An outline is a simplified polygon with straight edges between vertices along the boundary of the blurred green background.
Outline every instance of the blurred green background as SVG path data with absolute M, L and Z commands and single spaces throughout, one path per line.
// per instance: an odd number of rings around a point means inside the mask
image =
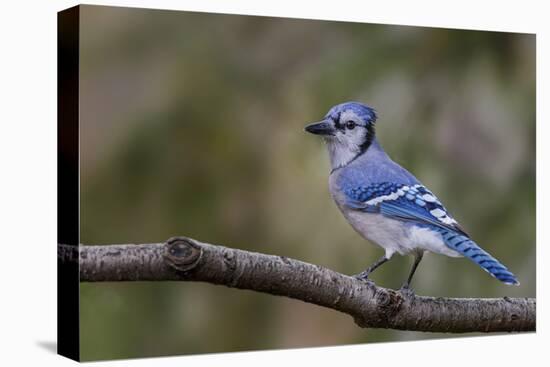
M 349 99 L 374 105 L 379 114 L 377 133 L 387 152 L 433 190 L 474 239 L 518 275 L 521 287 L 506 287 L 467 260 L 427 254 L 412 285 L 420 295 L 464 297 L 535 297 L 535 35 L 396 26 L 106 7 L 81 6 L 81 243 L 94 244 L 161 242 L 174 235 L 186 235 L 206 242 L 296 258 L 349 274 L 358 273 L 382 254 L 382 250 L 367 243 L 347 225 L 328 193 L 329 160 L 322 141 L 303 132 L 304 124 L 320 119 L 331 106 Z M 449 337 L 453 335 L 358 328 L 349 316 L 298 301 L 201 283 L 143 282 L 81 284 L 81 357 L 86 360 L 316 346 Z M 373 275 L 373 280 L 386 287 L 399 288 L 413 259 L 397 256 Z

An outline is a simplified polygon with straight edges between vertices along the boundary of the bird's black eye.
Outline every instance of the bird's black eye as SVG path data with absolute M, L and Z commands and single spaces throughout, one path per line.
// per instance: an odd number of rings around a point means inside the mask
M 350 120 L 351 121 L 347 121 L 345 125 L 347 129 L 352 130 L 356 125 L 356 123 L 355 122 Z

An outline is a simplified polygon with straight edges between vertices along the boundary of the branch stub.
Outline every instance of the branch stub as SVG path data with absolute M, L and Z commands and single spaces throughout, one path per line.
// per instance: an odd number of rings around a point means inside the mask
M 173 237 L 166 241 L 165 245 L 164 258 L 169 266 L 179 271 L 186 272 L 191 270 L 197 266 L 201 259 L 203 254 L 203 250 L 201 246 L 191 239 L 184 237 Z

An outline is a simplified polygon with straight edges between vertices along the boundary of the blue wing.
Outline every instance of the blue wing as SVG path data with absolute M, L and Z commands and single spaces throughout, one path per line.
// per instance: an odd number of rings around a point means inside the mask
M 435 196 L 426 188 L 420 184 L 412 185 L 395 184 L 386 182 L 362 187 L 356 187 L 345 191 L 348 206 L 355 209 L 373 213 L 378 213 L 391 218 L 413 222 L 420 225 L 425 225 L 442 234 L 442 239 L 446 245 L 474 262 L 494 277 L 507 284 L 519 285 L 518 278 L 496 259 L 473 242 L 456 221 L 449 215 L 447 211 Z
M 463 235 L 468 236 L 455 219 L 451 217 L 435 195 L 422 185 L 418 184 L 414 185 L 408 185 L 384 182 L 362 187 L 356 187 L 344 190 L 347 200 L 346 204 L 350 207 L 355 209 L 373 213 L 379 213 L 391 218 L 415 222 L 419 224 L 431 225 L 441 229 L 445 229 L 453 231 Z

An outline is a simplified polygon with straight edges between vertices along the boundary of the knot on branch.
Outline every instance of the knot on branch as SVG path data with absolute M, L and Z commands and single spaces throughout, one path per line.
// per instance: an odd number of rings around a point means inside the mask
M 391 319 L 399 312 L 403 302 L 402 296 L 397 292 L 390 290 L 380 288 L 376 292 L 375 297 L 379 310 L 379 314 L 384 320 L 388 321 Z
M 394 318 L 401 310 L 404 300 L 401 294 L 395 291 L 383 288 L 376 287 L 374 290 L 374 294 L 371 301 L 374 301 L 375 308 L 374 312 L 363 309 L 361 313 L 357 315 L 354 315 L 354 320 L 357 325 L 364 328 L 382 325 L 381 327 L 389 327 L 385 325 L 392 325 Z
M 186 272 L 191 270 L 197 266 L 201 259 L 203 254 L 203 250 L 201 246 L 193 240 L 185 237 L 172 237 L 165 244 L 164 258 L 169 266 L 179 271 Z

